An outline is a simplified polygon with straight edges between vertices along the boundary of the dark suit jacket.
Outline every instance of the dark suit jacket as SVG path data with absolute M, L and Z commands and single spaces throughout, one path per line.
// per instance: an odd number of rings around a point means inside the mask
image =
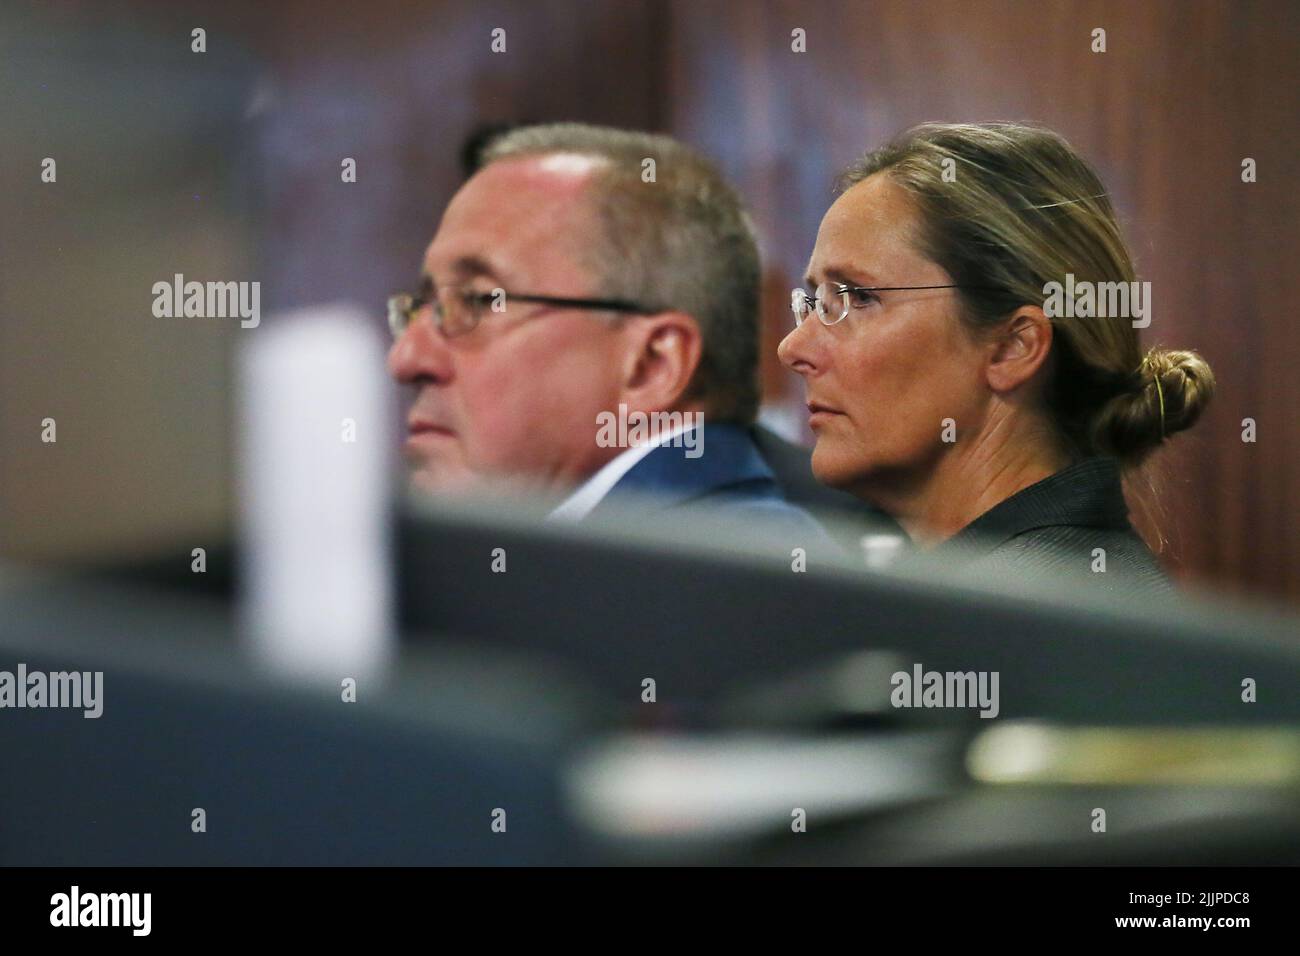
M 733 424 L 704 424 L 701 454 L 695 458 L 686 457 L 686 448 L 665 445 L 654 448 L 631 468 L 589 514 L 587 520 L 607 520 L 623 506 L 663 515 L 685 518 L 698 508 L 735 518 L 791 539 L 791 546 L 830 546 L 830 541 L 823 529 L 806 511 L 788 502 L 747 427 Z
M 1012 584 L 1057 580 L 1059 575 L 1074 575 L 1109 594 L 1174 594 L 1174 588 L 1154 555 L 1130 525 L 1118 464 L 1110 458 L 1090 458 L 1077 463 L 1021 491 L 993 507 L 935 550 L 935 554 L 960 557 L 979 576 L 995 574 Z

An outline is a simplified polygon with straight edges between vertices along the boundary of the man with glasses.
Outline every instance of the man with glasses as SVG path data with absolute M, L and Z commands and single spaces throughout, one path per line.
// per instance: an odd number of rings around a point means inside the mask
M 660 507 L 701 504 L 763 514 L 792 528 L 817 529 L 805 513 L 785 501 L 751 429 L 759 401 L 757 376 L 759 260 L 752 228 L 737 196 L 707 160 L 668 137 L 572 124 L 555 124 L 510 130 L 487 144 L 480 168 L 454 196 L 426 253 L 418 290 L 389 300 L 389 319 L 396 339 L 389 356 L 390 373 L 414 392 L 405 447 L 416 485 L 440 493 L 522 491 L 550 500 L 554 516 L 582 519 L 631 493 Z M 672 433 L 622 449 L 597 440 L 602 415 L 681 413 L 685 422 L 704 421 L 695 443 L 704 453 L 691 457 Z

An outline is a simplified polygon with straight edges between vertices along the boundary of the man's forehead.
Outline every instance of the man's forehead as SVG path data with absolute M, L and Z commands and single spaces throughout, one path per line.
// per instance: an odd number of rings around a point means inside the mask
M 538 175 L 560 181 L 572 180 L 585 183 L 595 172 L 608 166 L 609 160 L 602 156 L 572 152 L 557 152 L 528 157 L 517 157 L 520 168 Z M 508 160 L 500 160 L 503 165 Z
M 585 191 L 594 175 L 601 169 L 607 167 L 609 161 L 602 157 L 570 152 L 557 152 L 535 155 L 510 156 L 491 162 L 477 173 L 470 182 L 499 188 L 507 185 L 511 188 L 552 195 L 559 199 L 568 200 Z
M 518 264 L 518 256 L 550 258 L 582 245 L 592 233 L 581 219 L 592 213 L 584 200 L 591 177 L 605 162 L 601 158 L 568 153 L 508 157 L 492 162 L 473 176 L 452 199 L 426 255 L 425 271 L 451 268 L 460 273 L 483 271 L 461 267 L 461 259 L 470 254 L 505 265 Z M 500 278 L 502 269 L 491 271 Z

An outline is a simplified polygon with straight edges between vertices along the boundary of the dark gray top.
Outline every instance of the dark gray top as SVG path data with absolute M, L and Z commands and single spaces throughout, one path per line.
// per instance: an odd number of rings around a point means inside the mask
M 1175 589 L 1157 559 L 1130 524 L 1118 463 L 1108 458 L 1090 458 L 1079 462 L 1024 489 L 990 509 L 934 551 L 938 554 L 968 562 L 969 569 L 982 577 L 995 573 L 1001 583 L 1034 585 L 1042 578 L 1077 575 L 1108 594 L 1173 594 Z

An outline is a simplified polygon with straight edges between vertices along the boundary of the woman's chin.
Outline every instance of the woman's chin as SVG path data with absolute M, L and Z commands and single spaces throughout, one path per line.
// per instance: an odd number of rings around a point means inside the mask
M 823 439 L 818 442 L 813 451 L 811 462 L 813 474 L 819 482 L 832 488 L 849 491 L 861 482 L 868 469 L 867 463 L 860 459 L 847 455 Z

